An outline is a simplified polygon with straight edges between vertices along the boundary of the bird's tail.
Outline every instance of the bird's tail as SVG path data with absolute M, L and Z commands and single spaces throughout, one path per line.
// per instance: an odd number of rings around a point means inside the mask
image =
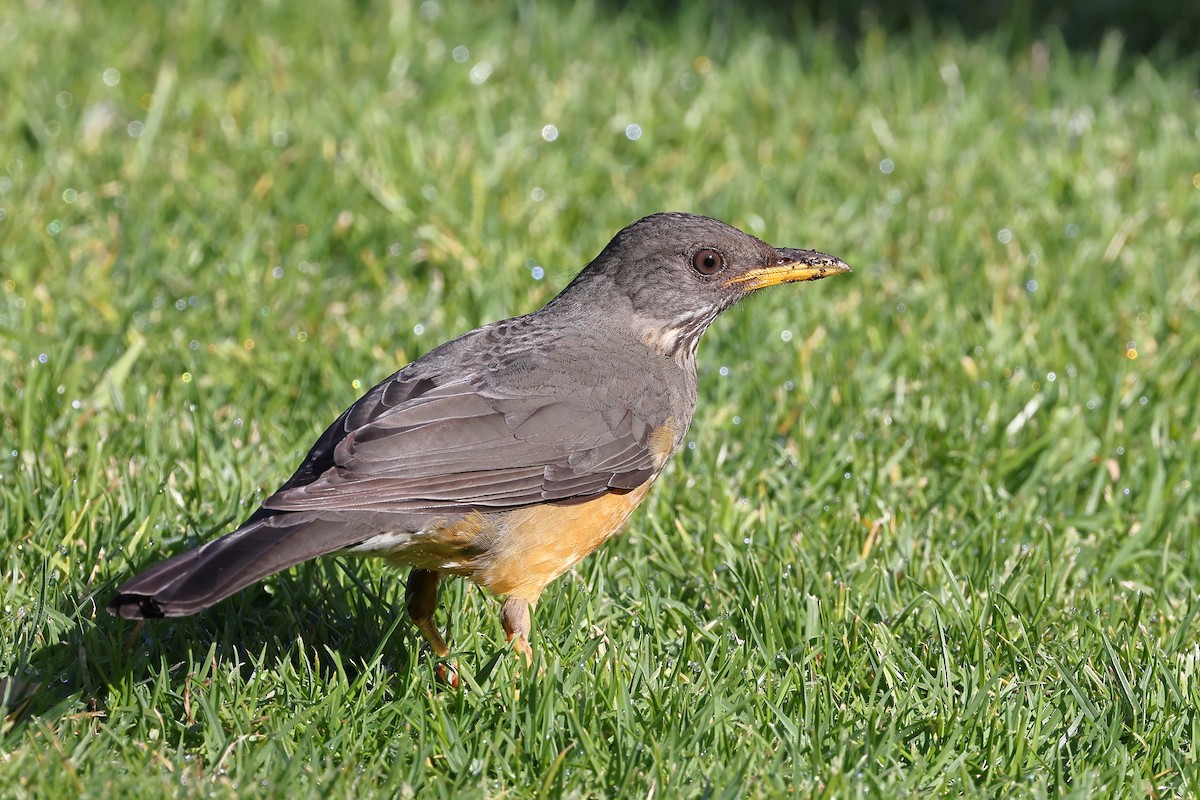
M 364 538 L 369 530 L 362 524 L 329 513 L 260 511 L 233 532 L 193 550 L 180 554 L 154 565 L 122 585 L 106 607 L 111 614 L 133 619 L 187 616 L 210 606 L 258 580 L 309 559 L 351 546 Z

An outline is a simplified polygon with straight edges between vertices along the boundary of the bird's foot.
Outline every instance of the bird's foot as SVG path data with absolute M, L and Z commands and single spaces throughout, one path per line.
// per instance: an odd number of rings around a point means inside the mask
M 461 685 L 455 660 L 438 662 L 434 668 L 434 673 L 439 683 L 447 686 L 452 689 L 458 689 Z

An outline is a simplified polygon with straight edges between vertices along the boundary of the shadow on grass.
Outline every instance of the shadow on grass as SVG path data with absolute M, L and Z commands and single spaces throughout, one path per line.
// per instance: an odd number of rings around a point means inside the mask
M 758 23 L 783 39 L 814 27 L 825 27 L 848 39 L 856 39 L 876 27 L 899 35 L 927 25 L 937 31 L 957 31 L 972 38 L 1001 32 L 1009 37 L 1012 50 L 1023 50 L 1051 31 L 1057 31 L 1067 45 L 1077 49 L 1096 49 L 1113 30 L 1121 33 L 1127 51 L 1149 55 L 1156 52 L 1168 57 L 1190 54 L 1200 42 L 1200 3 L 1180 3 L 1174 0 L 1064 0 L 1053 2 L 986 0 L 976 3 L 962 3 L 955 0 L 901 0 L 894 2 L 863 0 L 814 0 L 787 4 L 776 0 L 723 1 L 709 6 L 715 25 L 743 20 Z M 690 9 L 682 0 L 608 0 L 605 4 L 620 14 L 634 14 L 649 20 L 662 20 Z
M 26 646 L 26 652 L 18 655 L 12 674 L 0 677 L 0 736 L 10 735 L 37 718 L 58 719 L 84 705 L 87 712 L 105 712 L 105 699 L 121 684 L 155 680 L 165 673 L 171 674 L 172 691 L 183 691 L 186 675 L 210 659 L 219 667 L 236 666 L 246 681 L 261 664 L 291 663 L 312 671 L 314 679 L 331 683 L 341 673 L 352 683 L 362 667 L 379 657 L 385 669 L 394 674 L 407 675 L 425 655 L 420 637 L 408 621 L 402 606 L 382 596 L 382 585 L 368 586 L 354 574 L 354 563 L 328 559 L 294 568 L 271 582 L 272 594 L 260 583 L 192 617 L 135 621 L 110 616 L 103 607 L 116 585 L 108 584 L 79 600 L 61 597 L 55 608 L 31 614 L 29 642 L 44 638 L 47 627 L 62 629 L 55 644 Z M 402 580 L 398 572 L 383 579 Z M 335 570 L 348 577 L 338 581 Z

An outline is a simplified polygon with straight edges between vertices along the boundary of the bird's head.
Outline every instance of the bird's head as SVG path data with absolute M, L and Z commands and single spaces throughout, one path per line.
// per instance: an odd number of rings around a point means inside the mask
M 837 257 L 812 250 L 774 247 L 738 229 L 712 218 L 683 213 L 660 213 L 640 219 L 620 231 L 559 298 L 572 304 L 587 302 L 587 294 L 614 292 L 628 301 L 636 331 L 651 348 L 672 356 L 693 355 L 700 336 L 721 313 L 752 292 L 776 284 L 815 280 L 851 270 Z

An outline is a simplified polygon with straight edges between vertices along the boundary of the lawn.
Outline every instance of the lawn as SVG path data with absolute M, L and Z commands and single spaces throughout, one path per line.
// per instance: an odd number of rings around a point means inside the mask
M 766 9 L 640 13 L 614 4 L 331 3 L 321 10 L 279 2 L 131 4 L 19 0 L 0 23 L 0 594 L 0 797 L 927 797 L 1168 797 L 1200 794 L 1200 100 L 1197 57 L 1185 47 L 1132 48 L 1115 33 L 1080 43 L 1015 18 L 963 35 L 946 19 L 816 26 Z M 661 209 L 715 215 L 775 243 L 839 254 L 854 274 L 764 292 L 718 320 L 700 346 L 700 404 L 688 441 L 623 534 L 548 589 L 533 619 L 539 672 L 526 672 L 505 646 L 494 598 L 454 580 L 442 594 L 465 689 L 444 690 L 403 611 L 403 577 L 376 562 L 327 559 L 284 572 L 192 618 L 136 624 L 103 612 L 113 587 L 150 563 L 227 531 L 288 476 L 321 429 L 371 385 L 450 336 L 545 303 L 627 222 Z

